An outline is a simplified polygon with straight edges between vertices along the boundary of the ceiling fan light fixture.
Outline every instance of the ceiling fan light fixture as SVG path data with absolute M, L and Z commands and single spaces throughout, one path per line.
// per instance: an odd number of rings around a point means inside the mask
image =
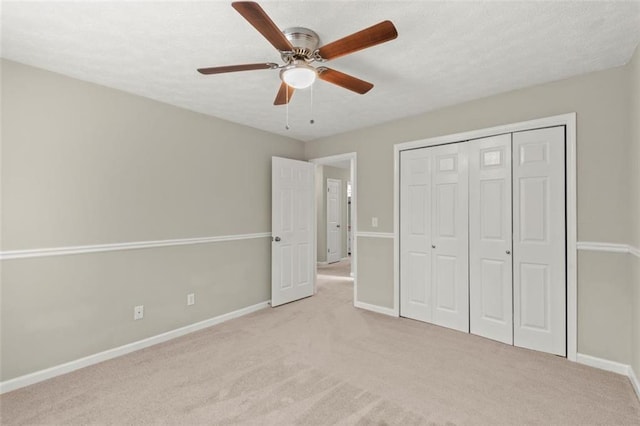
M 302 62 L 295 62 L 287 66 L 280 71 L 280 77 L 283 82 L 294 89 L 302 89 L 310 87 L 315 82 L 317 75 L 316 69 Z

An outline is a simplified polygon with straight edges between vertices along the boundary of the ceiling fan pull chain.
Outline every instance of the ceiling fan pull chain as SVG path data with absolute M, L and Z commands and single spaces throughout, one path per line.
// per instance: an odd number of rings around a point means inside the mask
M 310 120 L 310 124 L 314 124 L 315 122 L 314 118 L 313 117 L 313 89 L 314 85 L 311 85 L 310 90 L 310 114 L 311 118 Z
M 289 122 L 289 89 L 288 85 L 285 85 L 286 106 L 286 122 L 285 129 L 288 130 L 290 129 Z

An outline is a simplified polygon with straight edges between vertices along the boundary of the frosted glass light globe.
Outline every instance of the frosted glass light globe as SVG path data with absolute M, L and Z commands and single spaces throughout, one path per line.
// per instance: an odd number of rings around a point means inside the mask
M 283 82 L 295 89 L 303 89 L 312 85 L 315 81 L 317 74 L 316 69 L 304 63 L 295 63 L 288 66 L 281 70 L 280 77 Z

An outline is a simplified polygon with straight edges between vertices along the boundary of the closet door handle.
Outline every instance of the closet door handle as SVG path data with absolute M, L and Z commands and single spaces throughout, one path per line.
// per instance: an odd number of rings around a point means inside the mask
M 436 245 L 434 245 L 430 246 L 434 249 L 436 248 Z
M 506 250 L 506 254 L 509 255 L 511 254 L 511 251 L 510 250 Z

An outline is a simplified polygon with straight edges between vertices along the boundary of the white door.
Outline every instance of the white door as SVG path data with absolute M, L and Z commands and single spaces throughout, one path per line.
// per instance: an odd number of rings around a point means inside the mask
M 341 257 L 342 230 L 341 227 L 341 180 L 333 179 L 327 179 L 327 216 L 327 262 L 332 263 L 340 261 Z
M 565 159 L 564 126 L 513 133 L 513 222 L 514 316 L 514 345 L 566 356 L 566 248 L 565 225 Z
M 511 151 L 511 133 L 470 141 L 469 146 L 469 255 L 470 332 L 474 334 L 510 344 L 513 344 L 512 271 L 512 252 Z
M 272 284 L 271 303 L 273 307 L 313 295 L 313 274 L 314 268 L 313 243 L 314 166 L 310 163 L 277 157 L 272 157 Z
M 468 164 L 467 149 L 468 143 L 464 142 L 430 148 L 432 157 L 431 247 L 432 251 L 432 268 L 431 272 L 433 313 L 433 323 L 462 331 L 469 332 L 468 259 Z
M 400 156 L 401 183 L 400 196 L 400 315 L 405 317 L 432 323 L 431 277 L 431 151 L 428 147 L 415 150 L 401 151 Z
M 468 332 L 468 237 L 467 222 L 468 218 L 467 143 L 454 144 L 401 152 L 400 225 L 401 229 L 400 246 L 401 316 L 416 319 L 459 330 Z

